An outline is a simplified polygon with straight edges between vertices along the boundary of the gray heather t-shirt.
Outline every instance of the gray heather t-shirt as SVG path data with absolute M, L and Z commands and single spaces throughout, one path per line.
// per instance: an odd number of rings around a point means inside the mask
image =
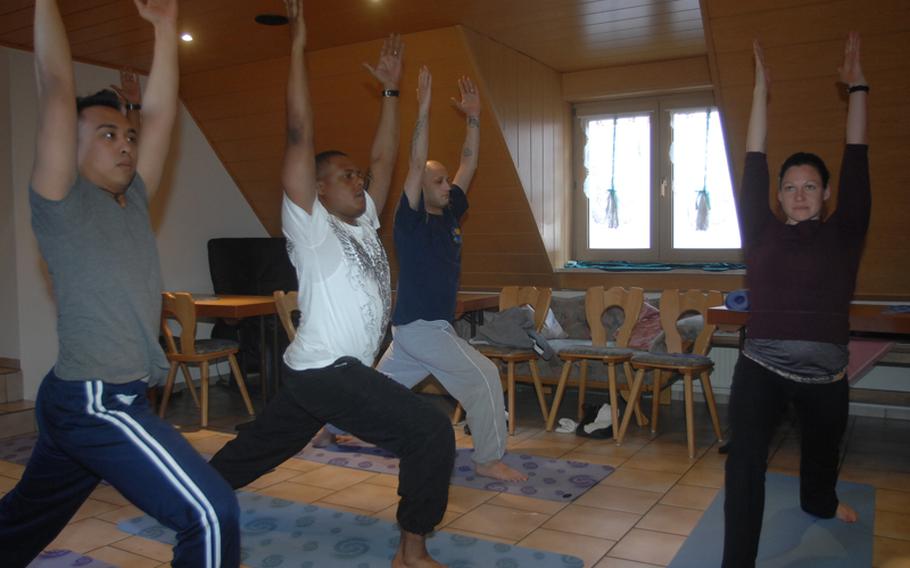
M 162 281 L 156 243 L 150 224 L 147 192 L 138 173 L 126 193 L 127 206 L 122 208 L 109 193 L 79 176 L 66 197 L 59 201 L 47 200 L 33 190 L 29 190 L 33 229 L 51 277 L 57 306 L 59 351 L 54 373 L 63 380 L 101 380 L 112 383 L 125 383 L 148 377 L 154 385 L 166 374 L 167 362 L 158 340 L 161 304 Z

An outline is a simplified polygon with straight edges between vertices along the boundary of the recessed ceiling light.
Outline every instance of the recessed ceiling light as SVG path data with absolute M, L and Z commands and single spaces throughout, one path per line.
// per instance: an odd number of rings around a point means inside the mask
M 260 14 L 255 16 L 254 20 L 258 23 L 263 25 L 272 26 L 277 26 L 284 25 L 288 24 L 288 19 L 286 16 L 278 14 Z
M 191 42 L 194 40 L 193 36 L 189 33 L 184 33 L 179 37 L 185 42 Z

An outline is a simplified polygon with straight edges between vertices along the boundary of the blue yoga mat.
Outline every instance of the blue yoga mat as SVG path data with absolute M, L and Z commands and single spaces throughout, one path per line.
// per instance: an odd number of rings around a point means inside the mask
M 116 566 L 103 562 L 99 561 L 88 556 L 72 552 L 64 549 L 58 550 L 47 550 L 43 552 L 29 564 L 27 568 L 69 568 L 73 567 L 86 568 L 117 568 Z
M 241 514 L 241 562 L 255 568 L 282 566 L 305 568 L 327 567 L 338 568 L 387 568 L 398 546 L 400 533 L 397 525 L 377 518 L 332 510 L 252 493 L 238 492 Z M 436 559 L 447 566 L 461 568 L 484 567 L 581 568 L 584 562 L 576 557 L 551 553 L 439 531 L 427 540 L 427 548 Z M 145 516 L 119 522 L 118 528 L 129 533 L 172 545 L 176 542 L 174 532 L 161 526 L 152 518 Z
M 484 490 L 508 493 L 558 502 L 571 502 L 613 472 L 614 467 L 584 462 L 553 459 L 527 454 L 506 453 L 502 459 L 503 463 L 529 476 L 526 482 L 504 482 L 489 478 L 474 475 L 473 449 L 458 449 L 456 457 L 451 484 Z M 325 448 L 315 448 L 309 445 L 295 457 L 316 462 L 351 468 L 398 475 L 398 458 L 382 449 L 371 445 L 352 443 L 341 445 L 333 444 Z
M 853 507 L 859 515 L 859 521 L 851 525 L 834 519 L 818 519 L 802 511 L 799 506 L 799 478 L 769 472 L 766 483 L 766 501 L 757 564 L 759 568 L 856 568 L 872 566 L 875 489 L 869 485 L 840 481 L 837 489 L 839 498 Z M 720 491 L 684 544 L 668 568 L 701 568 L 721 565 L 724 527 L 724 492 Z

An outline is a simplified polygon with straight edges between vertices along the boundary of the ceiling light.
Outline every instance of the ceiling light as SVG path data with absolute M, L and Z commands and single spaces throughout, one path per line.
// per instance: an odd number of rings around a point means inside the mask
M 184 33 L 179 37 L 185 42 L 191 42 L 194 40 L 193 36 L 189 33 Z

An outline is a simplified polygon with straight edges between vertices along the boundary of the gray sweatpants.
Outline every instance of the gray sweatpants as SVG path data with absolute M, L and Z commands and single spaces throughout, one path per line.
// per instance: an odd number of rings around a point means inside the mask
M 378 365 L 377 369 L 405 387 L 412 388 L 431 373 L 465 409 L 475 448 L 473 459 L 475 463 L 487 463 L 501 458 L 505 452 L 507 433 L 501 380 L 498 369 L 495 364 L 458 336 L 450 323 L 440 320 L 431 321 L 417 320 L 408 324 L 392 327 L 393 341 L 384 354 Z

